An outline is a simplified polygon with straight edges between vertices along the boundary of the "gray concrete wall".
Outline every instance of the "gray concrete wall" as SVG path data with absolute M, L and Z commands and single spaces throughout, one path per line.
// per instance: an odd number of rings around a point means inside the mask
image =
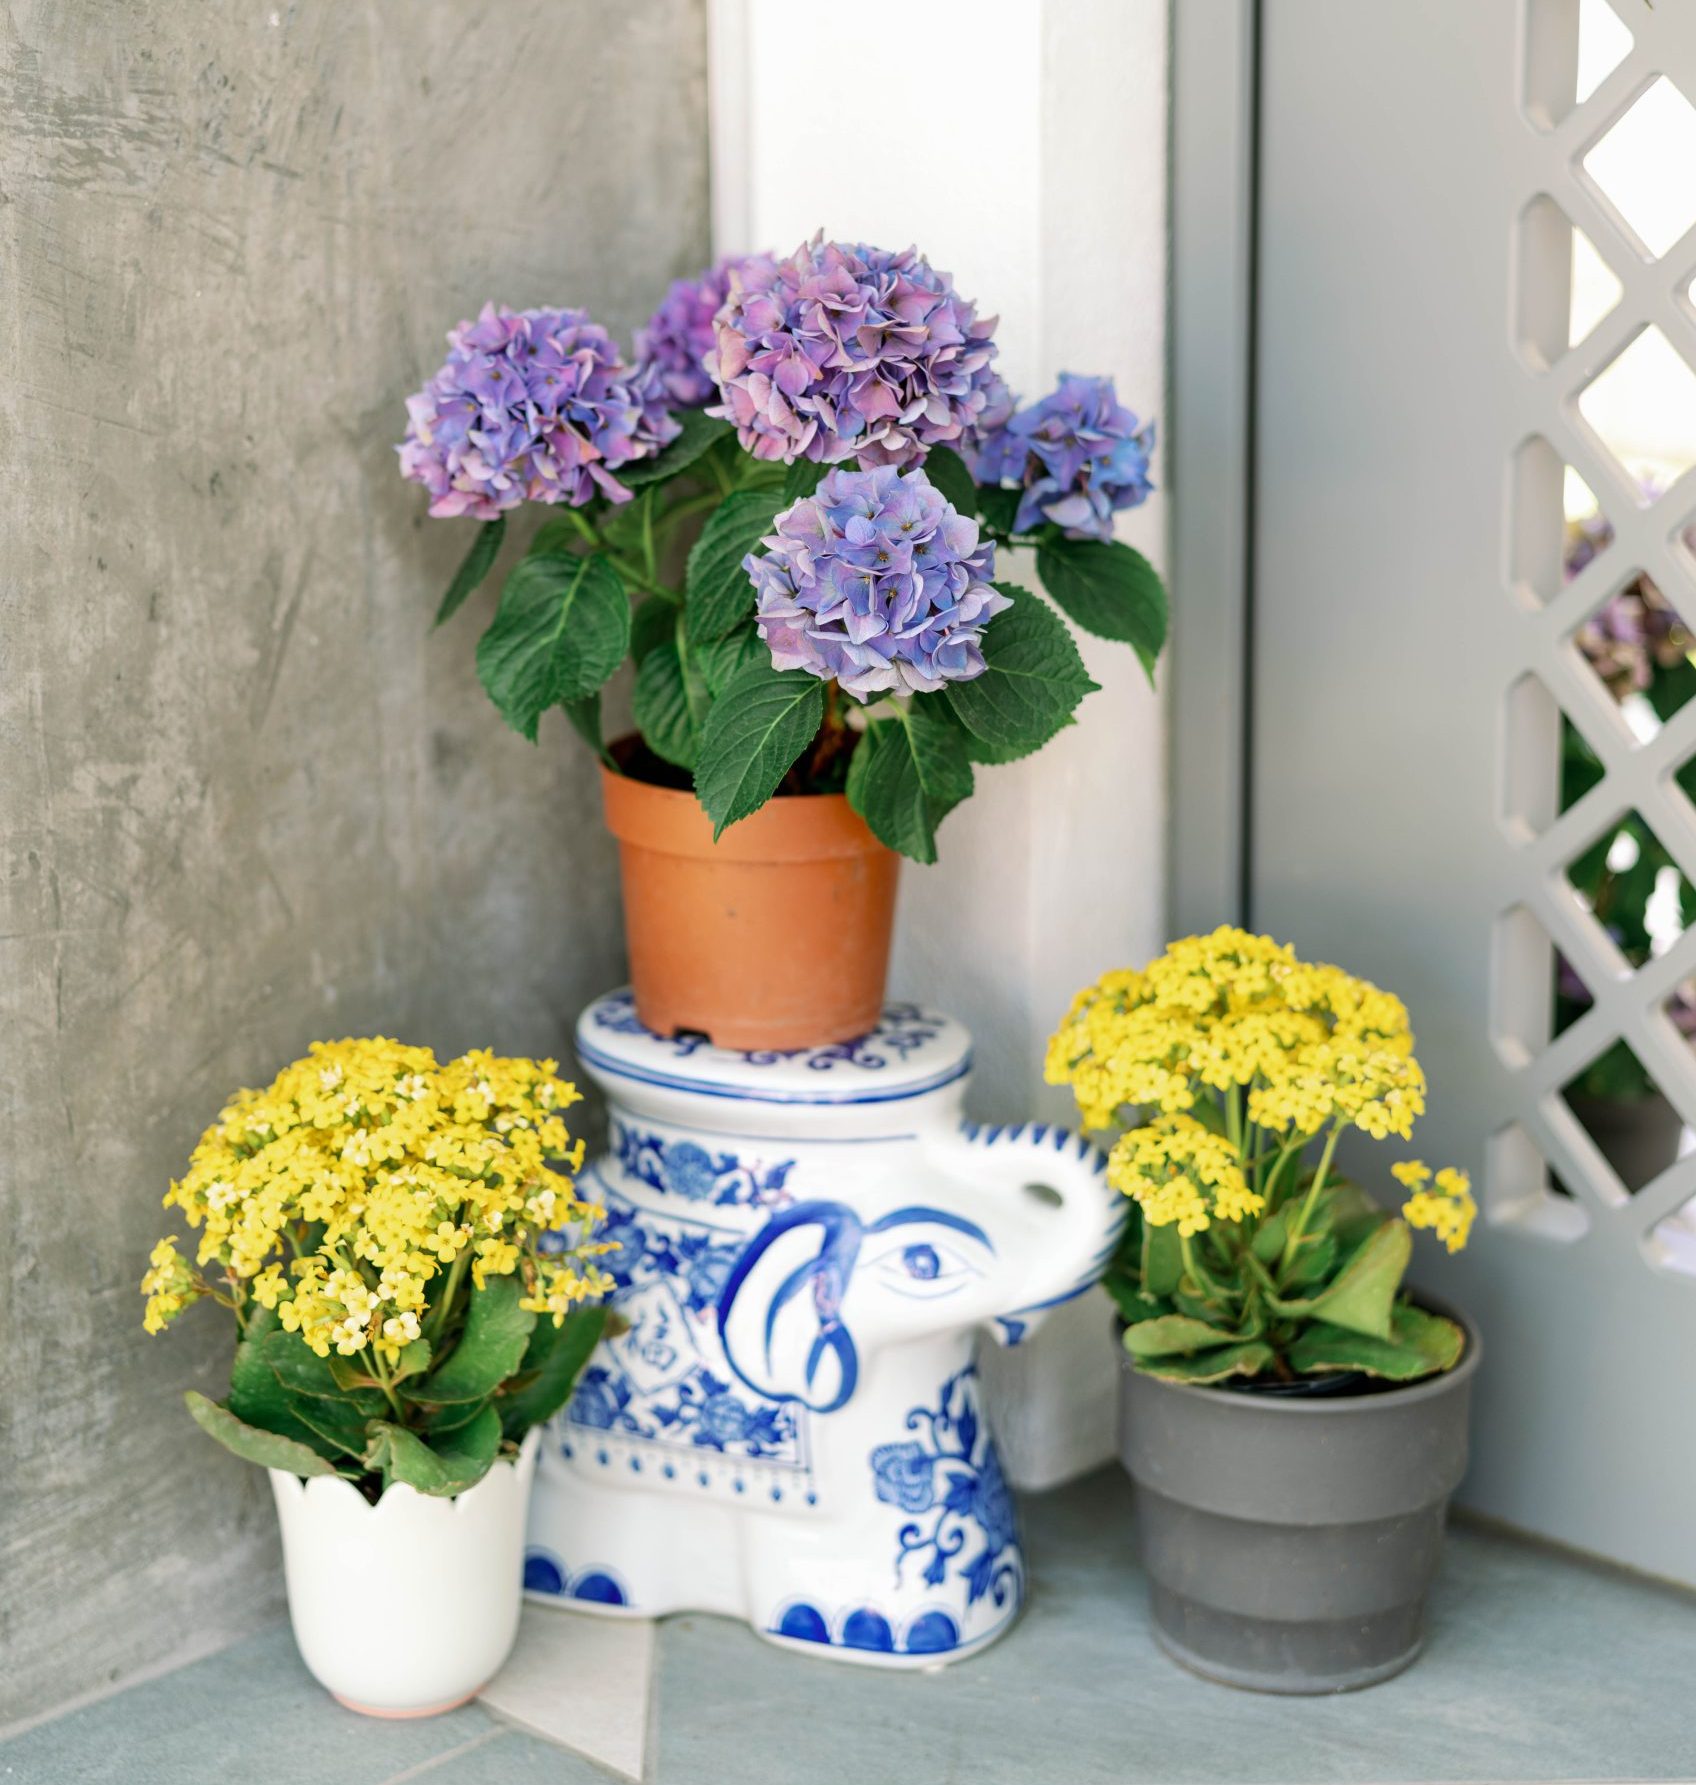
M 432 521 L 394 466 L 404 398 L 440 360 L 443 330 L 485 300 L 583 303 L 625 335 L 670 278 L 705 257 L 707 220 L 703 0 L 500 0 L 20 0 L 0 7 L 0 1414 L 0 1727 L 230 1638 L 282 1605 L 267 1484 L 196 1434 L 179 1402 L 185 1385 L 221 1393 L 231 1337 L 210 1307 L 152 1341 L 140 1335 L 137 1278 L 164 1223 L 158 1199 L 227 1089 L 263 1079 L 317 1036 L 380 1031 L 434 1044 L 562 1053 L 574 1008 L 621 971 L 616 883 L 589 764 L 557 714 L 534 749 L 504 730 L 476 684 L 471 651 L 491 596 L 434 638 L 427 624 L 470 525 Z

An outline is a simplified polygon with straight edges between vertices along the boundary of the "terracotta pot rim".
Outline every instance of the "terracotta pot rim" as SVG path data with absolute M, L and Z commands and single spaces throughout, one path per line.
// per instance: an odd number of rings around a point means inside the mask
M 621 844 L 669 856 L 712 859 L 727 864 L 749 865 L 889 854 L 841 794 L 780 795 L 714 840 L 712 822 L 693 790 L 668 788 L 611 770 L 603 764 L 600 771 L 605 817 L 608 829 Z

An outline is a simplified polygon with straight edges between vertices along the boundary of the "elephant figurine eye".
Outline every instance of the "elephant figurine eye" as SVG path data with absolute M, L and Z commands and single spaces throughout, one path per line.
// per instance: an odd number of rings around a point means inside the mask
M 971 1261 L 948 1245 L 928 1242 L 917 1242 L 892 1247 L 867 1261 L 867 1267 L 886 1288 L 896 1294 L 915 1299 L 934 1299 L 952 1294 L 983 1274 Z

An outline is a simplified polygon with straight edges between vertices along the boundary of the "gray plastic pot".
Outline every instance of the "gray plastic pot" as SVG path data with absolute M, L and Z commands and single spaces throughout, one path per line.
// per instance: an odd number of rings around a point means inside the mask
M 1318 1694 L 1351 1690 L 1388 1678 L 1410 1665 L 1422 1646 L 1424 1602 L 1438 1562 L 1448 1500 L 1465 1471 L 1470 1387 L 1482 1355 L 1478 1330 L 1454 1310 L 1434 1306 L 1465 1326 L 1467 1346 L 1455 1370 L 1402 1388 L 1322 1398 L 1284 1398 L 1166 1383 L 1126 1367 L 1123 1374 L 1121 1455 L 1134 1482 L 1140 1551 L 1151 1584 L 1154 1631 L 1164 1650 L 1193 1671 L 1230 1685 L 1275 1693 Z

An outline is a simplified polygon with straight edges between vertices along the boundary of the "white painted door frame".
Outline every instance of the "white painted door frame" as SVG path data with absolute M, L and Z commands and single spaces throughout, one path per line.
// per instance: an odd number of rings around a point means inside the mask
M 815 229 L 898 248 L 914 241 L 986 312 L 1000 314 L 1001 369 L 1022 396 L 1039 396 L 1062 370 L 1114 374 L 1122 400 L 1165 423 L 1167 0 L 926 0 L 902 9 L 899 38 L 874 62 L 879 91 L 867 101 L 864 18 L 809 0 L 711 0 L 709 50 L 715 243 L 720 252 L 767 246 L 786 253 Z M 1085 660 L 1100 686 L 1072 728 L 1034 758 L 983 774 L 977 795 L 943 829 L 936 868 L 905 868 L 893 985 L 958 1013 L 977 1037 L 974 1110 L 991 1119 L 1065 1118 L 1066 1100 L 1041 1085 L 1043 1043 L 1076 987 L 1108 967 L 1146 959 L 1165 939 L 1166 766 L 1163 706 L 1124 647 L 1084 640 Z M 1104 1459 L 1115 1447 L 1116 1370 L 1104 1301 L 1094 1295 L 1060 1312 L 1029 1347 L 983 1361 L 1011 1471 L 1025 1485 L 1048 1485 Z M 1165 503 L 1159 495 L 1126 519 L 1123 537 L 1163 562 Z M 850 90 L 856 129 L 840 128 Z M 1034 578 L 1034 565 L 1014 563 L 1014 580 Z

